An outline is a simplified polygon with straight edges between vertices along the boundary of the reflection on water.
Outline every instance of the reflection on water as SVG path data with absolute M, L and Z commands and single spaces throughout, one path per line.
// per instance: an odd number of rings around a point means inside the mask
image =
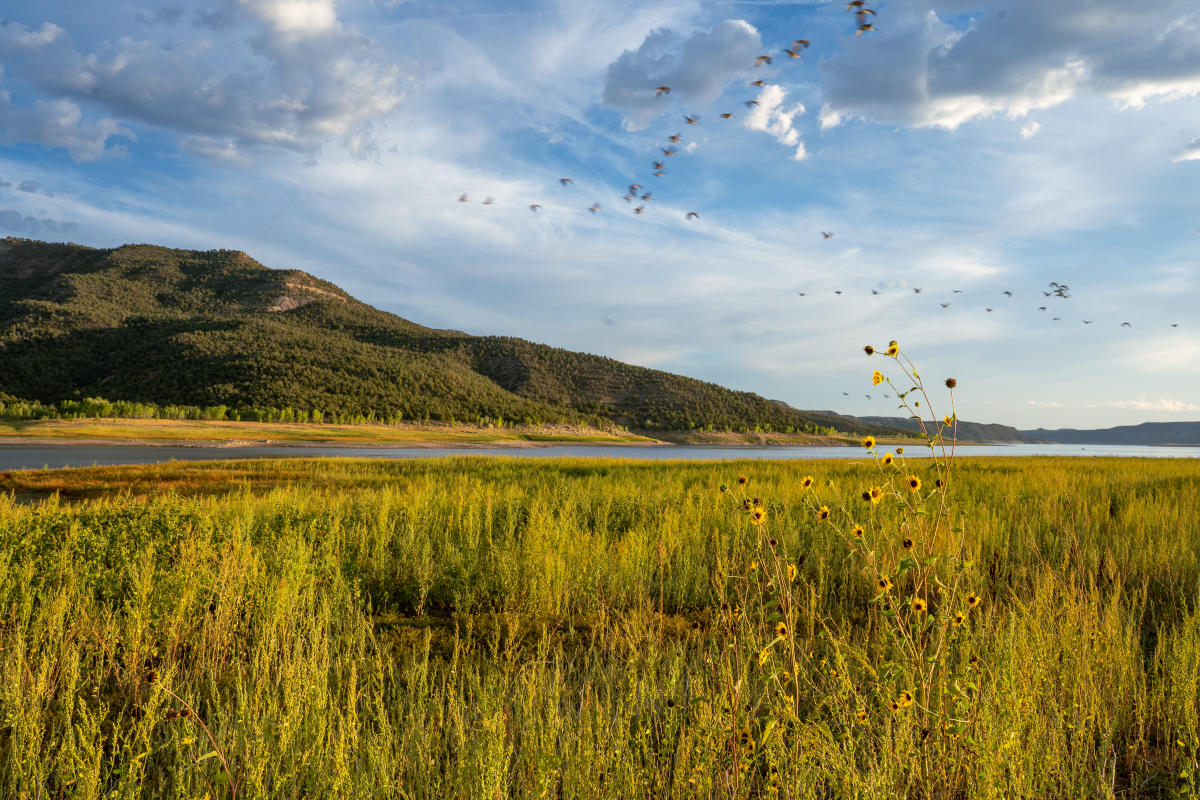
M 740 459 L 852 459 L 865 457 L 862 449 L 855 447 L 740 447 L 573 445 L 520 448 L 427 448 L 266 446 L 234 448 L 122 446 L 107 445 L 0 445 L 0 471 L 32 468 L 156 463 L 174 460 L 202 460 L 301 457 L 360 457 L 396 459 L 447 456 L 570 457 L 592 457 L 646 459 L 725 460 Z M 985 456 L 1168 457 L 1200 458 L 1200 447 L 1170 447 L 1095 445 L 999 445 L 995 446 L 961 446 L 955 453 L 960 456 Z M 906 455 L 912 458 L 928 454 L 929 448 L 911 444 L 906 446 Z

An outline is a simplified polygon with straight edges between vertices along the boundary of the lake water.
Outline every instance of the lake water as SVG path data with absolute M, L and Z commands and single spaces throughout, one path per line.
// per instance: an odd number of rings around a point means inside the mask
M 589 457 L 640 459 L 730 460 L 737 459 L 851 459 L 864 457 L 863 451 L 856 447 L 734 447 L 573 445 L 521 448 L 451 448 L 320 447 L 270 446 L 227 448 L 189 447 L 157 447 L 133 445 L 0 445 L 0 470 L 156 463 L 176 460 L 180 461 L 301 457 L 348 457 L 402 459 L 448 456 L 499 456 L 532 458 Z M 957 447 L 956 456 L 983 457 L 1030 456 L 1200 458 L 1200 447 L 1169 447 L 1098 445 L 994 445 Z M 913 444 L 906 446 L 906 456 L 916 457 L 928 454 L 928 448 Z

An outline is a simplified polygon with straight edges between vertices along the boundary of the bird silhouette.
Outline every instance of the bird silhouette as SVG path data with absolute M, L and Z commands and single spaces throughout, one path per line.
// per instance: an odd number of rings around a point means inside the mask
M 644 213 L 644 206 L 640 206 L 634 209 L 634 213 L 640 215 Z
M 671 93 L 671 87 L 663 85 L 655 88 L 656 96 L 660 97 L 667 94 Z
M 829 239 L 834 237 L 835 233 L 822 231 L 820 233 L 824 239 Z
M 685 115 L 684 118 L 687 124 L 694 125 L 699 124 L 699 117 L 695 117 L 687 115 Z
M 802 58 L 802 54 L 796 49 L 786 49 L 786 47 L 783 51 L 789 58 L 793 59 Z
M 1003 294 L 1011 298 L 1013 296 L 1013 292 L 1008 290 L 1004 290 Z
M 689 211 L 686 215 L 686 219 L 699 219 L 699 214 L 693 211 Z
M 676 156 L 677 154 L 676 152 L 670 149 L 664 148 L 659 148 L 665 156 L 670 157 Z
M 1173 328 L 1177 328 L 1179 327 L 1177 323 L 1175 323 L 1170 326 Z
M 677 133 L 668 137 L 668 141 L 674 143 L 681 143 L 682 141 L 680 134 Z
M 856 33 L 856 38 L 860 36 L 865 32 L 875 31 L 873 24 L 869 23 L 861 23 Z
M 755 58 L 755 67 L 760 66 L 765 63 L 765 64 L 770 65 L 772 62 L 772 57 L 768 55 L 761 55 Z
M 1040 306 L 1042 307 L 1038 307 L 1038 311 L 1043 312 L 1044 312 L 1048 309 L 1047 308 L 1046 306 Z
M 1084 325 L 1088 325 L 1093 323 L 1093 321 L 1085 320 L 1082 321 Z
M 798 295 L 802 297 L 806 296 L 806 292 L 798 292 Z
M 756 107 L 760 105 L 759 100 L 750 100 L 745 102 L 745 105 L 749 107 Z
M 794 50 L 798 50 L 802 47 L 806 49 L 810 46 L 810 41 L 803 39 L 798 39 L 793 43 L 792 47 Z
M 940 306 L 944 309 L 948 308 L 950 304 L 948 303 L 941 303 Z
M 664 162 L 659 161 L 655 161 L 653 164 L 655 170 L 661 170 L 665 168 Z
M 913 290 L 914 294 L 920 294 L 922 290 L 919 288 L 914 288 Z
M 539 204 L 531 204 L 529 207 L 531 211 L 535 213 L 543 207 Z
M 874 289 L 871 290 L 872 295 L 879 295 L 880 293 L 878 290 Z
M 483 205 L 490 205 L 495 204 L 495 199 L 489 196 L 483 201 Z
M 849 393 L 843 391 L 842 394 L 845 396 L 849 396 Z
M 835 290 L 834 293 L 835 295 L 839 295 L 839 297 L 842 293 L 842 291 L 840 290 Z
M 654 177 L 662 177 L 668 174 L 664 171 L 657 171 L 653 173 Z
M 958 290 L 956 289 L 951 291 L 955 294 L 963 293 L 962 292 L 962 290 Z
M 573 178 L 560 178 L 560 184 L 566 186 L 574 183 Z
M 635 183 L 630 185 L 629 190 L 630 195 L 636 195 L 638 190 L 644 188 L 640 185 Z
M 871 395 L 867 394 L 866 393 L 865 398 L 869 400 L 871 399 Z
M 464 194 L 459 195 L 458 202 L 463 203 L 469 202 L 468 201 L 468 196 L 465 192 Z
M 599 203 L 596 202 L 588 209 L 593 215 L 599 211 L 601 207 Z
M 625 202 L 630 202 L 631 200 L 636 199 L 634 195 L 632 194 L 627 194 L 622 197 L 627 201 Z
M 763 87 L 767 85 L 763 80 L 759 79 L 759 80 L 752 81 L 749 85 L 759 87 Z
M 1060 317 L 1056 317 L 1052 318 L 1052 321 L 1062 321 L 1062 318 Z
M 1132 327 L 1130 322 L 1124 322 L 1120 325 L 1123 327 Z
M 856 8 L 861 8 L 865 6 L 865 0 L 851 0 L 847 4 L 846 10 L 850 11 Z
M 730 119 L 734 118 L 735 115 L 731 113 L 723 113 L 719 116 L 724 119 Z
M 988 307 L 990 308 L 985 308 L 985 311 L 991 313 L 989 312 L 993 312 L 993 308 L 992 308 Z
M 650 192 L 646 192 L 641 195 L 640 199 L 644 201 L 648 202 L 652 200 L 651 194 Z

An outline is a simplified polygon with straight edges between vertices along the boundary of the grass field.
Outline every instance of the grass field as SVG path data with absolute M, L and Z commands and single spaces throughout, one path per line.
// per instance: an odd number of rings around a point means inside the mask
M 614 443 L 641 444 L 654 443 L 653 439 L 622 431 L 609 431 L 571 426 L 543 426 L 536 428 L 484 428 L 443 424 L 388 424 L 272 423 L 198 420 L 81 418 L 32 420 L 0 419 L 0 439 L 72 442 L 119 442 L 157 444 L 189 443 L 214 445 L 231 444 L 301 444 L 312 443 L 358 445 L 384 444 L 401 446 L 470 445 L 516 445 L 534 443 Z
M 247 461 L 3 474 L 0 504 L 0 796 L 19 798 L 328 798 L 1194 798 L 1200 745 L 1200 463 L 1188 460 L 1030 459 L 974 459 L 956 464 L 943 510 L 930 460 L 890 468 L 903 480 L 920 476 L 922 489 L 865 503 L 858 494 L 892 475 L 875 462 L 646 462 L 490 459 Z

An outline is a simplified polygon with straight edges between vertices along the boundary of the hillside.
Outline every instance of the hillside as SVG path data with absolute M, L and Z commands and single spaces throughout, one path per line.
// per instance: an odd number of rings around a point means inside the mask
M 1055 443 L 1076 444 L 1147 445 L 1200 445 L 1200 421 L 1185 422 L 1160 422 L 1093 430 L 1071 429 L 1039 429 L 1022 432 L 1035 440 Z
M 673 374 L 506 337 L 483 337 L 426 327 L 361 303 L 338 287 L 299 270 L 270 270 L 238 250 L 186 251 L 139 244 L 106 250 L 10 238 L 0 240 L 0 394 L 46 403 L 92 396 L 159 404 L 320 410 L 327 414 L 371 414 L 385 418 L 473 421 L 499 418 L 532 424 L 571 422 L 614 423 L 641 429 L 732 429 L 813 430 L 834 425 L 849 433 L 884 432 L 871 424 L 799 411 L 779 402 Z
M 958 420 L 955 431 L 957 439 L 962 442 L 989 443 L 1027 443 L 1035 441 L 1036 437 L 1009 426 L 998 424 L 978 423 Z M 856 418 L 864 423 L 901 429 L 912 432 L 917 432 L 921 429 L 915 419 L 899 417 L 865 416 Z M 937 430 L 937 423 L 926 421 L 927 430 Z

